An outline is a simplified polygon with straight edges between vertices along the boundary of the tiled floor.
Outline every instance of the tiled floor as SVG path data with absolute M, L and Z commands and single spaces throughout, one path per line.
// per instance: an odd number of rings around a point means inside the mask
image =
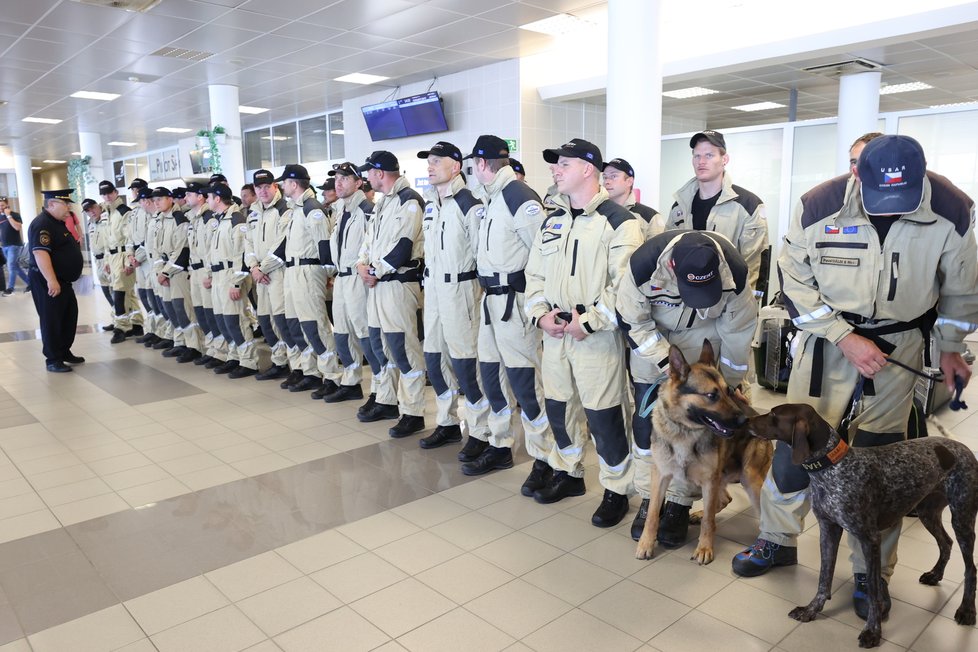
M 529 466 L 524 455 L 514 469 L 475 479 L 460 475 L 453 450 L 420 451 L 414 439 L 390 441 L 386 424 L 360 425 L 350 405 L 329 406 L 251 379 L 231 381 L 190 365 L 179 365 L 130 342 L 113 347 L 97 326 L 108 318 L 108 306 L 82 287 L 82 325 L 73 351 L 90 360 L 74 374 L 55 375 L 44 372 L 30 296 L 18 294 L 0 300 L 0 651 L 377 650 L 777 650 L 792 652 L 854 649 L 861 624 L 851 612 L 851 576 L 844 558 L 836 570 L 836 597 L 814 623 L 799 625 L 785 614 L 814 594 L 819 560 L 817 527 L 803 534 L 799 565 L 747 580 L 730 573 L 729 558 L 756 536 L 757 520 L 739 487 L 733 503 L 720 515 L 717 561 L 703 568 L 689 561 L 693 546 L 658 553 L 652 562 L 635 561 L 628 529 L 632 514 L 614 531 L 597 530 L 588 521 L 601 496 L 595 468 L 589 467 L 587 496 L 544 507 L 518 494 Z M 891 590 L 894 602 L 882 649 L 927 652 L 978 649 L 978 629 L 958 627 L 952 617 L 960 599 L 963 565 L 956 549 L 941 587 L 922 586 L 916 579 L 936 559 L 936 546 L 917 520 L 907 519 Z M 974 449 L 978 449 L 978 422 L 971 412 L 945 412 L 940 421 Z M 758 390 L 754 399 L 763 406 L 780 399 Z M 969 397 L 978 407 L 978 388 Z

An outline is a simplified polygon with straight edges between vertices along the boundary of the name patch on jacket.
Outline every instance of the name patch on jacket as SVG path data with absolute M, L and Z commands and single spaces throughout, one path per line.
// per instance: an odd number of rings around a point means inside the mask
M 820 263 L 830 265 L 844 266 L 851 267 L 856 267 L 860 265 L 860 260 L 857 258 L 852 258 L 829 256 L 822 256 L 820 259 Z

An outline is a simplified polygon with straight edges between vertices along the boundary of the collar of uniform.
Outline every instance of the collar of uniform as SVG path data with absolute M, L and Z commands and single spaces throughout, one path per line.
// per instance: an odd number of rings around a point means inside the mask
M 118 195 L 115 199 L 105 204 L 105 207 L 109 210 L 117 209 L 121 205 L 124 203 L 122 195 Z
M 255 202 L 260 208 L 261 212 L 267 211 L 270 208 L 276 205 L 281 200 L 282 196 L 280 192 L 276 190 L 273 198 L 269 205 L 266 206 L 264 203 L 259 200 Z
M 457 194 L 460 190 L 466 186 L 460 175 L 457 175 L 450 181 L 448 194 L 442 197 L 437 188 L 433 185 L 429 184 L 425 189 L 423 195 L 427 202 L 434 201 L 441 204 L 444 199 L 452 197 Z
M 634 191 L 632 191 L 627 198 L 625 204 L 624 202 L 624 207 L 630 211 L 638 202 L 636 197 Z
M 502 168 L 496 173 L 495 177 L 491 183 L 484 186 L 485 190 L 485 195 L 487 198 L 493 196 L 509 183 L 514 180 L 516 177 L 512 167 L 507 165 Z
M 590 216 L 597 210 L 598 206 L 610 198 L 605 187 L 599 186 L 598 191 L 587 203 L 583 208 L 584 214 Z M 553 201 L 555 205 L 564 209 L 568 214 L 572 213 L 569 199 L 566 195 L 558 194 L 553 196 Z
M 348 211 L 352 213 L 366 198 L 366 196 L 362 189 L 358 189 L 353 194 L 346 198 L 337 200 L 340 204 L 342 209 L 340 213 Z
M 301 206 L 310 198 L 315 198 L 316 194 L 312 187 L 306 189 L 303 193 L 301 197 L 296 203 L 296 205 Z
M 403 175 L 398 177 L 388 193 L 385 193 L 384 196 L 388 197 L 392 197 L 396 195 L 402 190 L 409 187 L 409 184 L 406 178 Z

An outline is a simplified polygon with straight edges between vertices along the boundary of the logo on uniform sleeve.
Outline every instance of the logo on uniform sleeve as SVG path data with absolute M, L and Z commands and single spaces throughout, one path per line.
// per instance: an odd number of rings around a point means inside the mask
M 484 207 L 479 207 L 476 212 L 476 216 L 480 218 L 480 219 L 484 217 L 486 212 Z
M 527 207 L 525 211 L 526 215 L 530 216 L 534 216 L 538 214 L 541 209 L 539 205 L 534 204 Z
M 39 241 L 40 245 L 45 246 L 49 246 L 51 242 L 50 234 L 46 231 L 42 230 L 39 234 Z
M 839 235 L 840 231 L 839 227 L 834 226 L 830 226 L 826 225 L 824 229 L 824 233 L 828 235 Z

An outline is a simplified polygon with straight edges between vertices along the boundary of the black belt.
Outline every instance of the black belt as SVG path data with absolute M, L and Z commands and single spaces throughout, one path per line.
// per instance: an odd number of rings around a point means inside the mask
M 198 270 L 203 268 L 205 264 L 201 263 L 191 263 L 191 269 L 194 270 Z
M 479 276 L 479 283 L 483 287 L 486 296 L 493 295 L 507 295 L 507 302 L 502 317 L 503 323 L 510 320 L 515 302 L 516 294 L 525 292 L 526 283 L 524 270 L 516 272 L 505 274 L 507 283 L 503 285 L 501 273 L 495 273 L 490 276 Z M 490 317 L 487 300 L 483 300 L 484 321 L 486 325 L 490 325 Z
M 345 277 L 353 275 L 354 272 L 352 268 L 344 268 L 338 271 L 338 277 Z
M 379 282 L 398 281 L 403 283 L 406 282 L 420 282 L 422 278 L 422 273 L 420 269 L 413 269 L 403 273 L 390 273 L 376 279 Z
M 211 272 L 216 272 L 221 271 L 225 269 L 232 269 L 234 265 L 234 261 L 229 261 L 210 265 Z
M 120 249 L 118 248 L 109 248 L 108 251 L 109 254 L 114 255 L 119 253 Z
M 296 261 L 295 259 L 286 261 L 285 266 L 288 268 L 298 265 L 321 265 L 319 258 L 301 258 Z
M 479 278 L 477 270 L 469 270 L 471 271 L 461 272 L 456 274 L 448 273 L 443 273 L 444 282 L 448 283 L 455 282 L 462 282 L 472 280 Z M 430 278 L 429 269 L 425 269 L 425 278 Z
M 96 260 L 101 260 L 104 258 L 104 254 L 96 254 L 95 257 Z

